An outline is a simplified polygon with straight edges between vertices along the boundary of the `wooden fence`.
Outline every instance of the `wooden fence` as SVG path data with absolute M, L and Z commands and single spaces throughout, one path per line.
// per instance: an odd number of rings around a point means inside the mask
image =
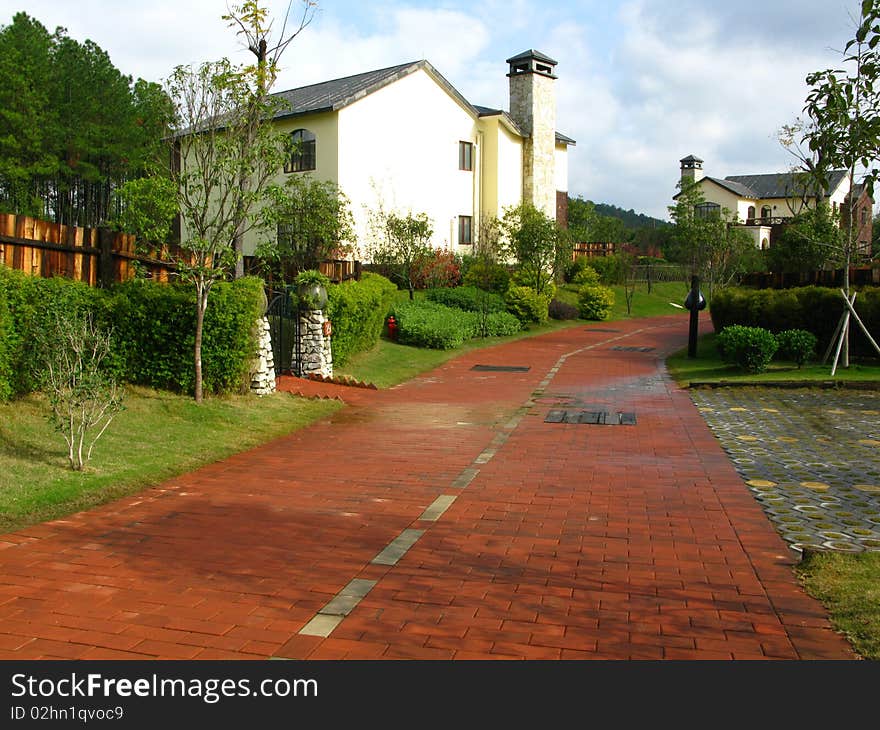
M 573 247 L 572 260 L 582 256 L 589 257 L 594 257 L 611 256 L 615 254 L 617 248 L 617 244 L 613 242 L 576 242 Z
M 93 286 L 106 286 L 132 278 L 139 267 L 148 277 L 167 282 L 176 269 L 175 264 L 162 259 L 160 250 L 154 249 L 145 253 L 137 250 L 135 236 L 116 232 L 103 228 L 81 228 L 52 223 L 30 217 L 11 214 L 0 214 L 0 263 L 31 275 L 49 278 L 56 275 L 79 280 Z

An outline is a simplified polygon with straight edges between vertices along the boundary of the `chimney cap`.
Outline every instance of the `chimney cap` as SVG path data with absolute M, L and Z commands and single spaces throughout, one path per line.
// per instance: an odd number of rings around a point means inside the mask
M 696 166 L 700 166 L 705 161 L 691 154 L 686 157 L 681 159 L 682 166 L 686 166 L 691 167 Z
M 553 66 L 559 65 L 557 61 L 542 53 L 533 49 L 529 49 L 512 57 L 507 59 L 506 63 L 510 64 L 516 62 L 534 59 Z

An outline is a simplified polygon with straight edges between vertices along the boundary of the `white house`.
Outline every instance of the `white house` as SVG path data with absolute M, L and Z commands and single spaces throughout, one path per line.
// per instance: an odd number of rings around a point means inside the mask
M 274 121 L 298 143 L 296 152 L 278 177 L 307 174 L 335 183 L 350 201 L 361 254 L 369 236 L 369 213 L 381 207 L 386 211 L 426 213 L 432 220 L 435 246 L 461 252 L 468 251 L 479 232 L 480 216 L 501 216 L 504 208 L 527 200 L 565 224 L 567 220 L 568 148 L 576 143 L 556 130 L 555 69 L 557 62 L 538 51 L 529 50 L 507 59 L 510 96 L 509 111 L 475 105 L 466 100 L 426 59 L 281 92 L 287 108 L 277 114 Z M 257 239 L 251 234 L 244 240 L 244 256 L 252 255 Z
M 758 248 L 767 249 L 780 229 L 794 217 L 806 209 L 815 207 L 817 198 L 815 186 L 805 172 L 792 172 L 728 176 L 723 179 L 707 176 L 703 172 L 703 160 L 692 154 L 680 160 L 681 182 L 698 182 L 705 201 L 701 206 L 704 215 L 724 209 L 730 211 L 735 221 L 751 233 Z M 856 185 L 854 192 L 857 199 L 857 224 L 855 228 L 859 251 L 870 253 L 873 202 L 862 185 Z M 850 182 L 845 170 L 835 170 L 830 174 L 828 190 L 823 191 L 823 198 L 835 213 L 842 212 L 842 226 L 849 209 Z

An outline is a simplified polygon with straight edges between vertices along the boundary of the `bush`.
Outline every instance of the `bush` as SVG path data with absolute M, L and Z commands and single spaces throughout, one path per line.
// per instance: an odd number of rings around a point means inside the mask
M 568 320 L 577 319 L 579 315 L 578 308 L 575 306 L 557 299 L 553 299 L 549 305 L 548 313 L 550 318 L 557 320 Z
M 580 285 L 598 285 L 600 281 L 599 274 L 594 268 L 587 266 L 576 272 L 572 280 L 572 283 Z
M 515 286 L 528 288 L 539 293 L 547 299 L 548 303 L 555 297 L 557 290 L 556 284 L 544 274 L 540 277 L 536 275 L 535 271 L 525 267 L 520 267 L 513 272 L 510 279 L 510 288 Z M 543 283 L 543 290 L 539 292 L 538 285 Z
M 587 268 L 592 268 L 590 264 L 591 259 L 585 256 L 579 256 L 566 266 L 564 273 L 564 279 L 566 283 L 572 283 L 579 272 Z
M 580 288 L 578 294 L 578 310 L 581 318 L 593 320 L 603 320 L 609 316 L 615 300 L 614 293 L 610 288 L 600 285 L 588 285 Z
M 398 325 L 398 341 L 403 344 L 442 350 L 453 349 L 460 346 L 465 341 L 474 337 L 477 332 L 477 314 L 449 307 L 433 302 L 415 302 L 401 302 L 394 305 L 394 312 Z
M 603 256 L 591 257 L 588 264 L 598 273 L 601 283 L 606 285 L 622 283 L 623 277 L 623 258 L 617 254 L 609 256 Z
M 390 310 L 398 288 L 386 278 L 377 274 L 364 273 L 360 281 L 350 280 L 338 285 L 328 286 L 328 302 L 326 315 L 332 322 L 333 329 L 332 344 L 334 362 L 338 365 L 344 364 L 355 354 L 372 348 L 378 341 L 382 332 L 386 316 Z
M 814 355 L 817 342 L 817 338 L 811 333 L 805 330 L 794 329 L 782 331 L 775 336 L 779 347 L 777 355 L 780 359 L 792 361 L 800 367 Z
M 750 373 L 760 373 L 765 371 L 778 348 L 777 340 L 769 330 L 762 328 L 737 325 L 730 325 L 720 332 L 717 338 L 718 349 L 724 361 L 734 364 Z
M 715 292 L 710 311 L 714 328 L 718 332 L 731 325 L 763 327 L 773 332 L 780 332 L 791 329 L 802 329 L 810 332 L 817 337 L 817 350 L 824 350 L 830 343 L 845 307 L 838 289 L 811 286 L 782 290 L 757 290 L 741 288 L 726 288 Z M 880 287 L 866 287 L 858 292 L 855 308 L 871 333 L 880 330 Z M 872 356 L 875 352 L 857 325 L 851 328 L 851 354 Z
M 479 312 L 504 312 L 506 308 L 503 298 L 491 292 L 471 286 L 437 289 L 429 289 L 426 293 L 426 298 L 431 301 L 466 311 Z
M 498 263 L 477 260 L 472 262 L 463 278 L 462 283 L 466 286 L 475 287 L 501 295 L 506 292 L 510 282 L 510 274 L 506 267 Z
M 522 324 L 547 322 L 550 297 L 540 294 L 529 287 L 513 285 L 509 288 L 505 296 L 507 310 L 517 318 Z
M 522 324 L 515 316 L 505 311 L 501 312 L 491 312 L 485 318 L 482 324 L 483 336 L 507 336 L 515 334 L 522 330 Z
M 459 286 L 462 282 L 460 260 L 453 252 L 444 250 L 432 250 L 429 254 L 418 260 L 414 266 L 413 278 L 414 288 L 419 289 Z

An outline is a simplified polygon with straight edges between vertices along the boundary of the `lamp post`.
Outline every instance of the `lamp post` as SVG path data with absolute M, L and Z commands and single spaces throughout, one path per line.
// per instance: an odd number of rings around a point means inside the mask
M 706 301 L 700 292 L 699 283 L 699 277 L 692 274 L 691 281 L 691 288 L 684 305 L 690 312 L 689 325 L 688 357 L 692 359 L 697 357 L 697 343 L 699 319 L 699 312 L 706 307 Z

